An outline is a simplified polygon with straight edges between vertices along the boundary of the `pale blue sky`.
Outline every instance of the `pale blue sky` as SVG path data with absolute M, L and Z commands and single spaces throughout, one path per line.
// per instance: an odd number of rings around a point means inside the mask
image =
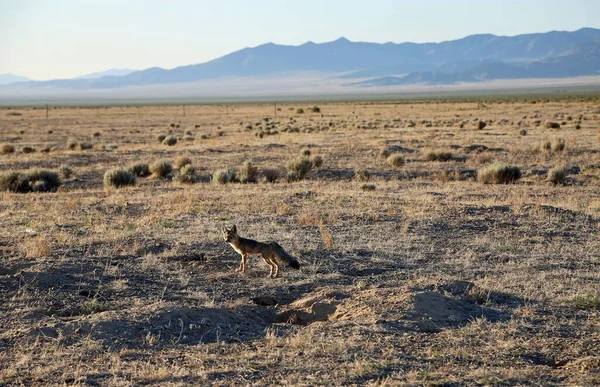
M 67 78 L 111 68 L 132 68 L 141 69 L 156 66 L 167 68 L 203 62 L 245 47 L 255 46 L 268 42 L 295 45 L 311 40 L 318 43 L 334 40 L 342 36 L 354 41 L 387 42 L 420 42 L 452 40 L 476 33 L 491 33 L 499 35 L 512 35 L 553 30 L 574 30 L 584 27 L 600 28 L 600 0 L 423 0 L 419 1 L 383 0 L 304 0 L 298 1 L 276 0 L 62 0 L 0 0 L 0 73 L 9 72 L 37 79 Z

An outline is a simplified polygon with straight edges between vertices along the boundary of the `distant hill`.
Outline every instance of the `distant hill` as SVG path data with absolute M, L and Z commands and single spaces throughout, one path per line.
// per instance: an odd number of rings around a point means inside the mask
M 383 43 L 352 42 L 344 38 L 321 44 L 310 42 L 297 46 L 287 46 L 270 43 L 251 48 L 246 48 L 204 63 L 165 69 L 155 67 L 119 76 L 113 74 L 94 78 L 49 81 L 28 83 L 27 87 L 54 87 L 84 89 L 106 89 L 132 86 L 183 83 L 234 77 L 262 76 L 285 73 L 290 77 L 296 72 L 319 72 L 331 76 L 355 79 L 363 86 L 395 84 L 423 83 L 438 84 L 512 78 L 569 77 L 600 73 L 600 63 L 597 59 L 600 29 L 584 28 L 573 32 L 558 31 L 512 36 L 499 36 L 488 34 L 474 35 L 456 40 L 437 43 Z M 402 78 L 396 76 L 410 74 Z
M 100 72 L 96 72 L 84 75 L 74 78 L 72 79 L 91 79 L 100 78 L 106 76 L 123 76 L 131 73 L 136 71 L 138 70 L 130 69 L 111 69 L 104 71 Z
M 413 72 L 403 77 L 391 76 L 373 78 L 369 80 L 348 84 L 354 86 L 383 86 L 421 84 L 450 84 L 462 82 L 477 82 L 501 79 L 546 78 L 561 78 L 592 75 L 600 75 L 600 42 L 588 42 L 577 46 L 562 53 L 558 56 L 548 58 L 542 61 L 534 61 L 526 63 L 492 62 L 486 62 L 448 72 L 440 71 L 433 71 Z
M 29 78 L 9 73 L 4 73 L 6 74 L 0 74 L 0 85 L 6 85 L 19 82 L 24 82 L 31 81 Z

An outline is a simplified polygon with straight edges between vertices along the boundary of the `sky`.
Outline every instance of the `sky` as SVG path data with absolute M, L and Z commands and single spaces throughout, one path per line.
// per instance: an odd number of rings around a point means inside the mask
M 332 41 L 342 36 L 352 41 L 385 42 L 435 42 L 458 39 L 472 34 L 483 33 L 506 35 L 564 30 L 572 31 L 585 27 L 600 28 L 600 0 L 372 0 L 368 1 L 350 0 L 194 0 L 0 0 L 0 73 L 11 73 L 39 80 L 68 78 L 113 68 L 143 69 L 153 67 L 169 68 L 204 62 L 246 47 L 252 47 L 270 42 L 295 46 L 310 40 L 317 43 Z

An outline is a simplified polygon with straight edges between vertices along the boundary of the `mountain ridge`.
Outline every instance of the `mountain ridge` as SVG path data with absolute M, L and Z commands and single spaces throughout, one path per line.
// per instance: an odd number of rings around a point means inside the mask
M 353 42 L 344 37 L 325 43 L 306 42 L 298 46 L 276 44 L 271 42 L 254 47 L 247 47 L 203 63 L 179 66 L 171 69 L 153 67 L 120 76 L 110 75 L 98 78 L 42 81 L 24 83 L 25 87 L 58 87 L 78 89 L 105 89 L 144 85 L 193 82 L 205 80 L 235 77 L 261 76 L 285 72 L 318 72 L 334 74 L 341 77 L 358 79 L 396 76 L 400 74 L 414 74 L 403 82 L 415 79 L 414 73 L 422 73 L 421 80 L 425 73 L 443 73 L 454 74 L 455 82 L 478 77 L 467 77 L 465 73 L 492 62 L 504 65 L 499 67 L 509 72 L 522 71 L 518 78 L 526 74 L 537 76 L 536 72 L 528 68 L 532 63 L 542 63 L 546 72 L 553 72 L 547 68 L 554 66 L 560 77 L 567 77 L 594 74 L 600 69 L 593 61 L 586 61 L 587 68 L 583 69 L 571 64 L 553 60 L 562 56 L 568 60 L 589 55 L 586 50 L 591 50 L 594 58 L 595 44 L 600 42 L 600 30 L 587 27 L 574 31 L 555 31 L 509 36 L 499 36 L 491 34 L 477 34 L 437 43 L 385 43 Z M 442 81 L 430 76 L 429 82 L 453 82 L 450 75 Z M 490 74 L 504 78 L 505 74 L 495 71 Z

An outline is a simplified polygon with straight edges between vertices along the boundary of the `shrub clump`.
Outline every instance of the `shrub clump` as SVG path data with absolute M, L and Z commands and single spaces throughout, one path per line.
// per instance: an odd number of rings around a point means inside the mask
M 567 175 L 567 171 L 562 167 L 554 167 L 548 171 L 547 177 L 548 181 L 552 182 L 554 185 L 563 184 Z
M 163 145 L 173 146 L 174 145 L 177 143 L 177 139 L 175 136 L 171 135 L 167 136 L 166 136 L 162 142 Z
M 313 162 L 309 158 L 300 156 L 288 162 L 287 168 L 288 172 L 288 181 L 293 181 L 302 180 L 306 175 L 311 170 L 313 166 Z
M 300 108 L 299 107 L 296 111 L 297 114 L 302 114 L 304 113 L 304 109 Z
M 257 182 L 258 170 L 255 166 L 252 165 L 251 161 L 248 160 L 247 159 L 239 169 L 238 176 L 240 183 L 253 183 Z
M 364 184 L 359 188 L 364 191 L 374 191 L 376 188 L 377 187 L 373 184 Z
M 23 154 L 27 154 L 34 153 L 36 149 L 30 146 L 24 146 L 21 151 L 22 151 Z
M 103 181 L 105 186 L 110 186 L 119 187 L 131 185 L 136 185 L 136 176 L 131 172 L 125 169 L 120 167 L 116 167 L 109 170 L 105 172 Z
M 224 168 L 226 169 L 221 169 L 214 172 L 212 178 L 212 182 L 215 183 L 225 184 L 233 182 L 237 181 L 236 180 L 236 175 L 235 171 L 229 168 Z
M 88 150 L 93 148 L 93 144 L 89 143 L 80 143 L 79 146 L 80 150 Z
M 545 126 L 547 128 L 554 129 L 558 129 L 562 126 L 557 122 L 546 121 Z
M 165 139 L 167 136 L 165 134 L 161 134 L 156 137 L 157 144 L 158 143 L 162 143 Z
M 62 184 L 58 173 L 45 170 L 34 169 L 26 173 L 11 172 L 0 177 L 0 189 L 18 193 L 37 192 L 43 192 L 54 191 Z
M 168 176 L 173 170 L 173 167 L 170 161 L 165 159 L 161 159 L 156 161 L 150 165 L 150 171 L 155 177 L 160 178 L 164 178 Z
M 1 153 L 4 154 L 11 154 L 15 152 L 15 147 L 12 145 L 8 144 L 4 144 L 3 146 L 2 144 Z
M 358 170 L 354 172 L 354 178 L 356 181 L 360 181 L 365 182 L 370 180 L 371 176 L 370 172 L 367 170 Z
M 390 156 L 390 152 L 388 148 L 383 148 L 379 150 L 378 156 L 379 158 L 386 159 Z
M 70 150 L 77 150 L 78 146 L 79 148 L 79 143 L 77 139 L 71 138 L 67 140 L 67 149 Z
M 560 152 L 564 150 L 565 148 L 565 141 L 562 139 L 556 139 L 552 141 L 552 151 L 556 152 Z
M 477 178 L 480 183 L 487 184 L 506 184 L 514 182 L 521 178 L 521 171 L 519 167 L 513 166 L 508 165 L 500 163 L 495 163 L 483 168 L 479 170 L 477 174 Z
M 322 157 L 317 155 L 318 156 L 314 156 L 312 160 L 313 166 L 313 167 L 318 168 L 320 168 L 321 167 L 323 163 L 323 159 Z
M 187 165 L 191 165 L 192 164 L 192 160 L 187 156 L 179 156 L 175 161 L 175 166 L 177 169 L 181 169 L 183 167 Z
M 320 108 L 317 106 L 313 106 L 311 109 L 312 112 L 315 113 L 320 113 Z
M 68 166 L 64 165 L 59 168 L 59 172 L 63 178 L 67 179 L 71 177 L 73 173 L 73 169 Z
M 404 165 L 405 163 L 404 157 L 399 153 L 395 153 L 393 154 L 392 154 L 387 157 L 387 161 L 391 166 L 396 167 L 400 167 Z
M 519 135 L 521 136 L 525 136 L 527 135 L 527 131 L 526 129 L 522 129 L 519 131 Z
M 301 150 L 300 155 L 303 156 L 310 156 L 311 154 L 311 153 L 310 149 L 306 148 L 305 148 Z
M 180 168 L 180 169 L 177 175 L 176 173 L 175 179 L 178 183 L 187 184 L 193 184 L 197 181 L 197 177 L 196 168 L 194 167 L 190 164 L 187 164 Z
M 488 124 L 484 121 L 479 121 L 478 124 L 478 128 L 479 130 L 484 129 L 487 125 Z
M 137 163 L 133 164 L 128 167 L 128 171 L 139 177 L 145 177 L 150 175 L 150 168 L 148 164 L 146 163 Z
M 262 170 L 262 177 L 261 181 L 265 183 L 272 183 L 277 182 L 280 176 L 279 171 L 278 169 L 272 168 L 266 168 Z
M 431 151 L 426 153 L 425 157 L 427 161 L 437 161 L 444 162 L 449 161 L 453 159 L 453 155 L 451 152 L 439 151 Z

